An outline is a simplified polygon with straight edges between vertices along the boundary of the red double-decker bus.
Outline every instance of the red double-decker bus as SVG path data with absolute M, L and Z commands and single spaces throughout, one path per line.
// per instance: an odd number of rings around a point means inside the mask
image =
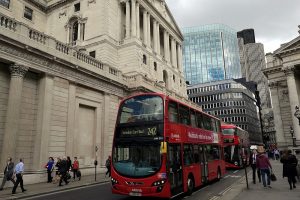
M 224 155 L 226 166 L 226 168 L 242 168 L 244 165 L 245 161 L 248 165 L 249 159 L 249 149 L 250 147 L 249 136 L 248 132 L 233 124 L 222 124 L 221 126 L 223 138 L 224 150 Z
M 220 179 L 225 172 L 225 163 L 223 157 L 220 120 L 163 94 L 151 93 L 145 93 L 133 96 L 123 100 L 120 105 L 116 125 L 112 153 L 112 165 L 111 172 L 112 192 L 116 194 L 135 196 L 148 196 L 170 198 L 185 192 L 192 193 L 193 189 L 214 179 Z

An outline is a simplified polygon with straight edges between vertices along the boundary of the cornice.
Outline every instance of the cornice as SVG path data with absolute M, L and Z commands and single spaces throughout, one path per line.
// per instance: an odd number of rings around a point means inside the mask
M 262 72 L 266 75 L 264 76 L 268 77 L 268 75 L 274 74 L 282 72 L 282 66 L 274 66 L 276 67 L 267 68 L 262 70 Z

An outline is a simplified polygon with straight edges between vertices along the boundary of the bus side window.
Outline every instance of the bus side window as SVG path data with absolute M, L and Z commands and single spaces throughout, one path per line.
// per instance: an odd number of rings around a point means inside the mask
M 192 147 L 193 149 L 192 145 L 186 145 L 188 144 L 184 145 L 184 165 L 190 165 L 194 163 L 193 155 L 193 151 Z
M 170 102 L 168 107 L 168 111 L 169 121 L 172 122 L 178 123 L 178 110 L 177 103 L 171 102 Z
M 197 127 L 196 118 L 195 111 L 191 110 L 191 116 L 190 114 L 191 118 L 191 126 L 193 127 Z
M 193 151 L 194 155 L 194 159 L 195 163 L 199 163 L 200 161 L 199 149 L 197 148 L 200 146 L 197 145 L 192 146 L 194 147 Z
M 212 118 L 211 121 L 212 127 L 212 131 L 217 132 L 216 121 L 216 120 Z
M 212 146 L 212 156 L 214 160 L 216 160 L 220 159 L 220 148 L 217 146 Z
M 197 123 L 197 127 L 199 128 L 203 128 L 204 127 L 203 122 L 203 118 L 201 113 L 196 113 Z
M 203 114 L 203 119 L 204 129 L 208 130 L 212 130 L 211 121 L 211 120 L 208 116 L 204 115 Z
M 206 150 L 207 160 L 210 161 L 214 160 L 213 153 L 213 149 L 211 145 L 206 145 Z
M 187 125 L 190 125 L 190 119 L 189 108 L 181 105 L 179 107 L 179 111 L 180 123 Z

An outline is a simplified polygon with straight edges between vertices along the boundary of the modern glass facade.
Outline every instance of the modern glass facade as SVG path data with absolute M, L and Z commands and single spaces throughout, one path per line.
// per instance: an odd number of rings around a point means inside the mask
M 192 85 L 196 84 L 228 79 L 235 78 L 241 78 L 241 71 L 237 36 L 237 32 L 230 27 L 220 24 L 215 24 L 211 25 L 206 25 L 198 27 L 183 28 L 184 41 L 183 46 L 183 62 L 186 80 Z

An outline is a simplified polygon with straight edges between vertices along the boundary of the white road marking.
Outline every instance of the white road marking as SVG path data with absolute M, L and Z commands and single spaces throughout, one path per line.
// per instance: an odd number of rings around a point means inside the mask
M 234 174 L 240 171 L 238 170 L 237 170 L 233 172 Z

